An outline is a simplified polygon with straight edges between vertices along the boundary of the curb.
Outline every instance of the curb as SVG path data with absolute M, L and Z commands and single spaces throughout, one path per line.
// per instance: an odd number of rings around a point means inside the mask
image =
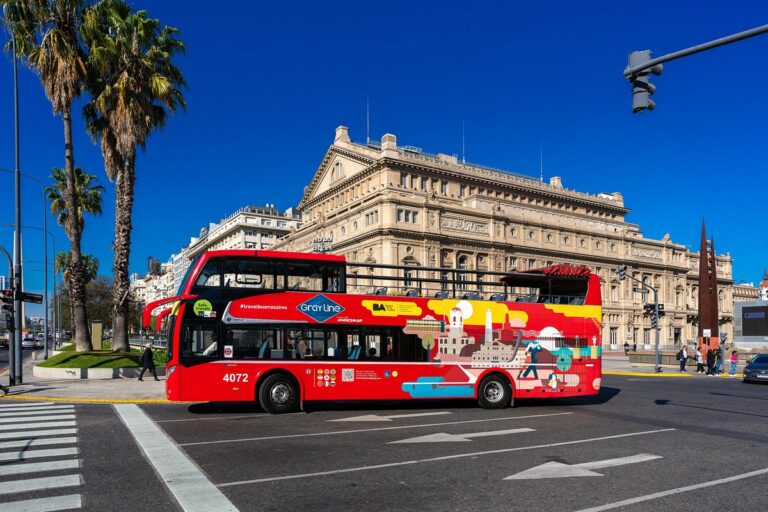
M 689 373 L 682 374 L 678 373 L 657 373 L 637 372 L 625 371 L 627 372 L 617 371 L 602 371 L 602 375 L 617 375 L 621 376 L 644 377 L 653 377 L 676 378 L 694 377 L 694 375 Z M 720 374 L 715 377 L 725 378 L 729 378 L 729 374 Z M 739 373 L 734 376 L 738 378 L 743 378 L 742 374 Z
M 102 403 L 104 404 L 119 403 L 153 404 L 158 403 L 166 404 L 177 403 L 198 403 L 196 402 L 171 402 L 165 399 L 141 399 L 93 398 L 81 398 L 75 397 L 71 398 L 59 397 L 30 396 L 26 395 L 8 395 L 0 399 L 0 403 L 4 400 L 23 401 L 46 401 L 59 402 L 82 403 Z

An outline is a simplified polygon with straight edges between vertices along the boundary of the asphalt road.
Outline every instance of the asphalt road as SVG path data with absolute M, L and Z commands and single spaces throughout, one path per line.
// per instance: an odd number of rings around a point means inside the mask
M 242 511 L 414 510 L 553 511 L 606 510 L 644 511 L 759 510 L 768 510 L 768 432 L 766 428 L 768 385 L 747 385 L 736 379 L 697 377 L 688 379 L 605 376 L 603 392 L 597 398 L 550 401 L 519 401 L 517 408 L 498 411 L 481 410 L 468 401 L 396 404 L 313 404 L 306 413 L 274 416 L 245 405 L 179 404 L 152 404 L 137 406 L 75 405 L 81 484 L 67 488 L 0 496 L 0 502 L 73 494 L 81 496 L 83 510 L 173 510 L 183 464 L 189 464 L 198 479 L 183 491 L 205 510 L 229 511 L 228 503 Z M 1 476 L 0 489 L 12 476 Z

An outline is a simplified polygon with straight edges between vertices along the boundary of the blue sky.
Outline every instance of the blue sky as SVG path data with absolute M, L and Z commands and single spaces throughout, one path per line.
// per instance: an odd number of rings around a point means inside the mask
M 759 281 L 767 264 L 764 193 L 767 181 L 768 151 L 765 136 L 768 34 L 666 64 L 662 77 L 654 77 L 656 111 L 632 115 L 630 87 L 622 75 L 629 50 L 652 49 L 657 56 L 766 23 L 768 10 L 762 1 L 650 1 L 639 5 L 613 1 L 421 2 L 227 2 L 214 9 L 210 3 L 140 1 L 132 3 L 180 30 L 188 52 L 178 62 L 188 80 L 187 111 L 172 117 L 163 130 L 152 135 L 138 161 L 131 270 L 144 273 L 149 255 L 164 261 L 204 226 L 247 204 L 275 203 L 281 210 L 296 204 L 332 139 L 336 125 L 348 125 L 353 140 L 365 140 L 365 100 L 370 97 L 372 138 L 394 132 L 400 144 L 416 145 L 430 152 L 461 153 L 461 125 L 466 124 L 466 160 L 533 176 L 539 175 L 539 149 L 543 146 L 545 178 L 562 176 L 565 187 L 591 193 L 621 191 L 631 212 L 626 220 L 639 224 L 646 237 L 660 238 L 665 234 L 697 251 L 702 218 L 715 239 L 717 251 L 733 255 L 735 280 Z M 37 78 L 23 67 L 20 71 L 22 171 L 46 180 L 54 166 L 63 166 L 62 120 L 53 116 Z M 84 135 L 80 102 L 74 110 L 75 160 L 107 188 L 104 216 L 88 219 L 82 249 L 100 259 L 102 274 L 111 274 L 114 198 L 98 148 Z M 8 56 L 0 57 L 0 168 L 13 169 L 12 69 Z M 24 236 L 26 289 L 39 292 L 43 288 L 41 234 L 29 229 Z M 13 212 L 13 176 L 0 171 L 0 244 L 11 252 Z M 23 187 L 24 225 L 41 226 L 42 209 L 39 188 L 25 180 Z M 48 219 L 59 250 L 69 248 L 64 232 Z

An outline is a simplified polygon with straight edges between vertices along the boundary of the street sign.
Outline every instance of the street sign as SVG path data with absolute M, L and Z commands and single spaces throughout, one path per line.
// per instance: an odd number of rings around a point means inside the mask
M 21 292 L 21 301 L 36 304 L 42 304 L 43 296 L 39 294 L 35 294 L 26 292 Z
M 645 288 L 638 287 L 634 287 L 633 290 L 634 292 L 643 293 L 647 293 L 647 290 L 643 289 Z

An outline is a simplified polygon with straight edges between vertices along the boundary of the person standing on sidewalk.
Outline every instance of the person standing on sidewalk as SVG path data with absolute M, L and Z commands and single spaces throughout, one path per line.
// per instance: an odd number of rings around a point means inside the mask
M 704 365 L 702 351 L 701 353 L 700 347 L 697 347 L 695 355 L 697 364 L 697 368 L 696 373 L 704 373 Z
M 737 351 L 733 350 L 730 357 L 730 377 L 735 377 L 736 375 L 736 371 L 738 362 L 738 358 Z
M 142 369 L 138 378 L 139 381 L 143 381 L 143 376 L 146 370 L 150 370 L 153 376 L 155 381 L 159 380 L 157 376 L 153 358 L 152 347 L 152 343 L 147 343 L 145 346 L 145 350 L 142 356 Z
M 684 373 L 687 372 L 686 367 L 688 358 L 688 354 L 687 345 L 683 345 L 682 350 L 681 348 L 680 367 L 680 372 Z

